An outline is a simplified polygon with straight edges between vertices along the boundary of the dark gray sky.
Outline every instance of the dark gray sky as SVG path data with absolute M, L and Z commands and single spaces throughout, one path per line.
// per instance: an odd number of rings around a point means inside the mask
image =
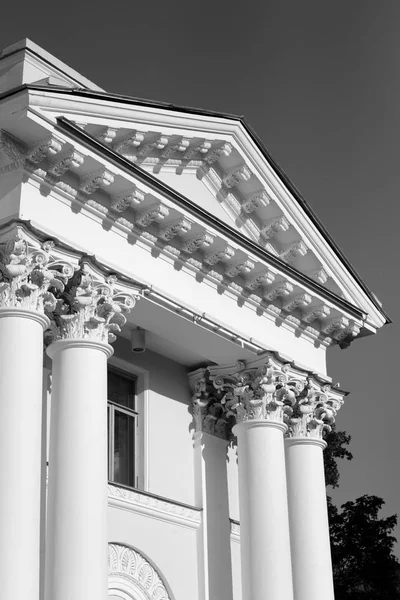
M 354 460 L 341 466 L 341 489 L 333 495 L 338 504 L 366 493 L 382 496 L 386 501 L 386 515 L 399 511 L 399 410 L 398 347 L 400 340 L 398 309 L 400 293 L 398 224 L 400 171 L 398 165 L 400 126 L 400 4 L 397 0 L 273 0 L 249 0 L 240 4 L 225 0 L 186 2 L 178 0 L 147 2 L 89 2 L 72 0 L 66 3 L 43 0 L 31 3 L 7 2 L 1 8 L 0 48 L 27 36 L 108 91 L 244 115 L 306 198 L 370 288 L 377 294 L 395 323 L 384 328 L 378 335 L 358 341 L 346 350 L 333 349 L 328 360 L 329 374 L 352 393 L 338 418 L 338 426 L 351 434 Z

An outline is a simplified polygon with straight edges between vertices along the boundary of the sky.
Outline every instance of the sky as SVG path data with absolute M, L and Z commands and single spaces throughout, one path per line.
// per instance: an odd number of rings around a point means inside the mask
M 378 296 L 394 323 L 383 328 L 377 335 L 358 340 L 345 350 L 334 348 L 328 352 L 328 373 L 351 393 L 337 418 L 337 426 L 352 435 L 351 449 L 355 459 L 340 465 L 340 488 L 332 495 L 337 505 L 365 494 L 375 494 L 386 500 L 385 515 L 400 513 L 399 457 L 399 370 L 400 316 L 398 312 L 400 294 L 398 226 L 400 173 L 398 166 L 400 127 L 400 2 L 396 0 L 273 0 L 248 0 L 241 4 L 226 0 L 194 2 L 176 0 L 148 2 L 78 2 L 74 0 L 61 4 L 44 0 L 33 3 L 5 3 L 1 10 L 0 49 L 26 36 L 108 91 L 133 96 L 243 115 L 302 193 L 370 289 Z M 400 541 L 400 527 L 395 531 Z

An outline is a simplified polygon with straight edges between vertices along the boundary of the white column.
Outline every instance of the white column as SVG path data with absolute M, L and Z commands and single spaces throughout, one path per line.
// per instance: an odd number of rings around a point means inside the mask
M 237 437 L 238 447 L 241 558 L 242 566 L 242 600 L 293 600 L 292 582 L 285 463 L 284 441 L 283 435 L 287 428 L 281 421 L 258 419 L 251 419 L 237 423 L 233 430 Z
M 54 342 L 48 349 L 48 354 L 53 360 L 49 471 L 46 580 L 46 596 L 48 600 L 107 600 L 107 505 L 108 501 L 107 482 L 107 359 L 112 353 L 112 348 L 108 344 L 82 339 L 67 339 Z
M 107 506 L 108 502 L 107 473 L 107 359 L 113 353 L 109 342 L 115 341 L 115 335 L 126 322 L 125 314 L 135 305 L 135 297 L 119 287 L 116 277 L 112 276 L 105 281 L 99 272 L 87 264 L 68 282 L 65 294 L 70 300 L 60 315 L 56 340 L 46 349 L 52 360 L 52 395 L 51 406 L 47 536 L 46 555 L 46 600 L 106 600 L 108 596 L 108 554 Z
M 43 331 L 49 324 L 48 318 L 34 311 L 15 308 L 0 308 L 0 579 L 1 597 L 17 600 L 39 600 L 41 463 L 42 382 L 43 360 Z
M 292 561 L 295 600 L 330 600 L 334 600 L 328 517 L 323 458 L 323 452 L 326 442 L 317 438 L 298 437 L 286 439 L 286 458 Z
M 49 318 L 58 303 L 52 291 L 62 290 L 64 280 L 73 269 L 65 254 L 59 261 L 53 243 L 49 241 L 42 244 L 22 226 L 11 224 L 3 227 L 0 236 L 0 591 L 0 596 L 17 600 L 40 600 L 40 565 L 41 521 L 43 496 L 42 491 L 43 464 L 45 457 L 42 435 L 43 330 L 50 326 Z
M 228 441 L 218 436 L 202 432 L 195 432 L 194 437 L 194 442 L 196 489 L 196 504 L 203 509 L 202 514 L 202 527 L 199 531 L 200 541 L 200 553 L 203 558 L 204 588 L 202 598 L 212 600 L 232 600 L 232 569 L 230 539 L 230 529 L 227 472 L 227 451 Z

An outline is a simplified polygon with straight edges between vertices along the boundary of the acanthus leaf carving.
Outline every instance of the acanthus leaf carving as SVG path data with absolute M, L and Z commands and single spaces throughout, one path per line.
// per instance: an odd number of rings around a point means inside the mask
M 302 308 L 308 305 L 312 302 L 312 298 L 309 294 L 305 293 L 298 294 L 283 304 L 284 311 L 291 312 L 299 308 Z
M 112 143 L 117 133 L 117 128 L 106 126 L 104 126 L 97 135 L 96 137 L 102 142 L 108 144 Z
M 206 433 L 225 439 L 227 438 L 228 428 L 228 424 L 223 406 L 219 400 L 221 396 L 212 384 L 206 371 L 202 369 L 200 375 L 191 382 L 193 391 L 191 407 L 194 423 L 195 431 Z
M 188 219 L 184 218 L 178 218 L 162 227 L 160 231 L 160 236 L 163 240 L 168 241 L 172 240 L 175 236 L 184 234 L 189 232 L 191 227 L 191 223 Z
M 303 316 L 303 320 L 307 323 L 311 323 L 317 319 L 322 320 L 326 319 L 330 314 L 331 310 L 328 306 L 324 304 L 320 304 L 320 305 L 312 307 L 309 311 L 305 312 Z
M 0 308 L 17 308 L 35 311 L 49 316 L 57 308 L 57 295 L 63 292 L 69 278 L 73 275 L 75 268 L 72 263 L 54 255 L 54 243 L 48 240 L 40 245 L 32 243 L 25 234 L 22 228 L 17 227 L 10 238 L 0 245 Z
M 217 161 L 223 156 L 228 157 L 231 153 L 234 147 L 228 142 L 222 142 L 210 150 L 205 158 L 205 162 L 210 165 Z
M 162 152 L 161 155 L 162 158 L 168 159 L 173 152 L 179 152 L 181 153 L 186 151 L 190 143 L 190 139 L 185 137 L 181 136 L 173 142 L 168 145 Z
M 191 160 L 196 154 L 200 154 L 204 155 L 208 153 L 211 147 L 211 142 L 207 140 L 203 140 L 202 142 L 198 143 L 199 142 L 196 143 L 192 146 L 187 149 L 184 155 L 184 159 L 187 160 Z
M 276 236 L 278 232 L 284 232 L 288 230 L 291 225 L 284 215 L 272 219 L 265 224 L 260 232 L 263 238 L 268 239 L 272 239 Z
M 155 136 L 153 140 L 147 143 L 140 146 L 136 155 L 144 157 L 153 149 L 157 150 L 161 150 L 165 148 L 169 142 L 169 138 L 167 136 L 159 134 Z
M 240 274 L 248 275 L 254 268 L 254 262 L 246 258 L 242 258 L 242 259 L 235 261 L 232 263 L 227 265 L 225 273 L 228 277 L 233 278 Z
M 222 179 L 223 183 L 225 187 L 230 188 L 236 185 L 240 182 L 249 180 L 252 174 L 249 168 L 245 164 L 235 168 Z
M 83 263 L 80 270 L 68 281 L 63 292 L 58 298 L 57 305 L 53 313 L 52 326 L 47 342 L 57 339 L 85 339 L 105 343 L 112 343 L 116 338 L 115 334 L 121 331 L 121 327 L 126 323 L 126 315 L 134 307 L 139 295 L 139 290 L 128 290 L 120 285 L 116 276 L 112 275 L 105 278 L 98 276 L 87 263 Z
M 277 421 L 287 425 L 287 437 L 304 437 L 321 439 L 330 430 L 336 415 L 343 402 L 344 393 L 326 383 L 318 381 L 312 373 L 290 367 L 291 363 L 278 362 L 270 352 L 260 360 L 250 361 L 240 361 L 235 365 L 223 367 L 213 366 L 193 372 L 188 376 L 193 390 L 192 403 L 192 411 L 196 431 L 203 431 L 232 440 L 231 426 L 235 423 L 252 420 Z M 215 432 L 216 422 L 224 425 Z
M 245 199 L 242 205 L 242 208 L 245 213 L 250 214 L 256 210 L 260 208 L 268 206 L 270 202 L 270 199 L 268 195 L 265 190 L 260 190 L 262 191 L 256 193 Z
M 183 242 L 182 247 L 182 251 L 187 253 L 192 254 L 198 250 L 207 248 L 214 242 L 214 237 L 210 234 L 206 232 L 202 232 L 192 236 L 188 239 Z
M 141 145 L 144 140 L 146 133 L 141 131 L 136 130 L 136 131 L 128 133 L 118 140 L 113 144 L 113 149 L 117 152 L 123 153 L 131 146 L 137 148 Z
M 84 156 L 72 148 L 64 152 L 61 152 L 51 163 L 47 172 L 54 177 L 61 177 L 69 170 L 73 168 L 79 168 L 83 164 L 84 160 Z
M 140 205 L 144 201 L 145 193 L 140 190 L 135 186 L 131 190 L 125 191 L 111 198 L 111 208 L 117 212 L 121 213 L 125 211 L 130 208 Z
M 63 142 L 52 136 L 40 142 L 33 147 L 28 150 L 26 157 L 29 161 L 35 164 L 38 164 L 48 157 L 53 157 L 61 151 L 63 146 Z
M 309 250 L 303 241 L 298 241 L 288 245 L 284 251 L 280 254 L 280 258 L 286 262 L 291 263 L 295 258 L 305 256 Z
M 112 184 L 114 180 L 114 176 L 111 172 L 104 168 L 101 168 L 96 171 L 90 174 L 83 178 L 80 184 L 80 191 L 84 194 L 88 196 L 94 194 L 96 190 L 102 187 L 107 187 Z
M 306 382 L 290 382 L 289 384 L 292 388 L 297 390 L 296 400 L 292 407 L 292 411 L 289 417 L 288 422 L 289 427 L 288 432 L 289 437 L 317 438 L 322 439 L 325 434 L 330 432 L 335 421 L 336 414 L 342 403 L 339 399 L 329 396 L 330 385 L 323 386 L 321 389 L 316 388 L 308 378 Z
M 144 556 L 132 548 L 120 544 L 110 543 L 108 547 L 108 573 L 111 581 L 120 578 L 124 581 L 129 581 L 133 588 L 141 597 L 145 597 L 151 600 L 170 600 L 170 596 L 164 583 L 160 576 L 155 569 Z
M 275 279 L 275 275 L 271 271 L 267 270 L 262 271 L 257 273 L 246 279 L 245 287 L 249 290 L 253 291 L 260 287 L 260 286 L 269 285 L 273 283 Z
M 227 244 L 225 246 L 212 250 L 205 256 L 204 260 L 207 265 L 213 266 L 219 262 L 228 260 L 232 258 L 235 254 L 235 250 Z
M 278 298 L 285 297 L 289 295 L 294 291 L 294 287 L 290 282 L 284 281 L 280 281 L 270 290 L 266 292 L 263 296 L 265 300 L 269 301 L 273 301 Z
M 145 228 L 151 225 L 154 221 L 159 222 L 166 218 L 169 214 L 169 208 L 160 202 L 156 202 L 142 211 L 138 213 L 136 219 L 136 223 L 142 227 Z

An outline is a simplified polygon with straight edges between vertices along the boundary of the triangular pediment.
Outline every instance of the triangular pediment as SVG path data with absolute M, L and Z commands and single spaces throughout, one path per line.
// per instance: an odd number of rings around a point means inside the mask
M 7 115 L 4 120 L 6 131 L 24 143 L 28 154 L 34 152 L 40 137 L 39 114 L 57 129 L 60 116 L 82 133 L 88 144 L 108 161 L 114 155 L 122 158 L 135 169 L 148 174 L 151 180 L 176 192 L 197 208 L 204 223 L 217 221 L 249 241 L 261 250 L 276 267 L 305 277 L 330 294 L 356 307 L 367 315 L 372 328 L 382 325 L 387 319 L 379 304 L 353 270 L 305 202 L 244 121 L 240 118 L 109 94 L 96 90 L 63 88 L 49 81 L 29 84 L 26 91 L 29 96 L 27 117 L 11 123 Z M 253 259 L 245 260 L 246 249 L 220 248 L 222 241 L 212 233 L 204 233 L 207 243 L 197 245 L 199 226 L 175 209 L 160 209 L 155 220 L 145 216 L 154 209 L 156 197 L 137 184 L 134 192 L 123 194 L 123 182 L 111 176 L 104 184 L 102 194 L 110 182 L 111 210 L 119 212 L 129 210 L 134 222 L 141 227 L 150 227 L 147 239 L 161 235 L 165 245 L 167 238 L 174 253 L 190 247 L 202 252 L 192 263 L 204 260 L 210 265 L 210 253 L 218 257 L 223 272 L 232 273 L 245 279 L 245 286 L 254 280 L 267 287 L 264 296 L 281 297 L 268 287 L 274 278 L 283 289 L 278 273 L 266 274 Z M 79 157 L 79 153 L 71 160 L 73 145 L 55 142 L 54 155 L 59 154 L 64 188 L 71 187 L 68 178 L 76 178 L 82 187 L 91 175 L 97 160 Z M 287 290 L 282 295 L 290 295 L 287 305 L 300 307 L 306 315 L 307 303 L 314 302 L 306 294 L 298 305 Z M 56 156 L 44 156 L 46 169 L 53 170 L 51 177 L 58 173 Z M 323 318 L 324 309 L 317 310 Z M 15 113 L 10 109 L 10 120 Z M 3 161 L 7 161 L 3 150 Z

